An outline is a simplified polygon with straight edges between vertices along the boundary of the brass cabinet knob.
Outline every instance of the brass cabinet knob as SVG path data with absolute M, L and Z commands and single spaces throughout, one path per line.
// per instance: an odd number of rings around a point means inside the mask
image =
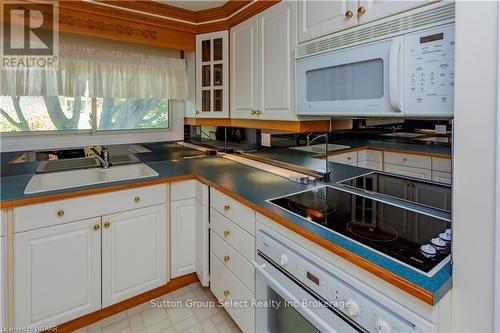
M 228 297 L 230 295 L 230 291 L 229 290 L 225 290 L 224 293 L 224 297 Z
M 224 209 L 226 212 L 230 210 L 230 207 L 227 203 L 224 207 Z
M 110 222 L 105 222 L 104 224 L 104 228 L 108 229 L 110 226 Z
M 365 14 L 366 12 L 366 8 L 362 6 L 360 6 L 357 11 L 358 14 L 361 15 Z
M 347 10 L 345 13 L 345 17 L 349 19 L 353 17 L 354 14 L 353 13 L 351 10 Z
M 251 114 L 254 115 L 258 112 L 257 111 L 256 109 L 251 109 Z
M 257 108 L 256 113 L 259 117 L 262 113 L 262 110 L 258 109 Z
M 402 159 L 404 163 L 405 162 L 407 161 L 407 158 L 404 158 Z
M 64 211 L 63 210 L 59 210 L 57 213 L 58 218 L 59 217 L 63 217 L 64 215 Z
M 347 157 L 347 160 L 351 160 L 351 157 Z
M 231 259 L 230 258 L 229 256 L 224 256 L 223 260 L 225 261 L 223 262 L 227 262 Z
M 138 196 L 134 198 L 134 202 L 137 203 L 141 202 L 140 201 L 140 196 L 139 198 Z
M 230 235 L 230 231 L 226 230 L 223 232 L 224 236 L 225 237 L 226 237 Z
M 97 231 L 100 229 L 100 225 L 99 224 L 95 224 L 93 228 L 96 232 Z
M 195 113 L 196 114 L 200 114 L 200 111 L 196 110 Z

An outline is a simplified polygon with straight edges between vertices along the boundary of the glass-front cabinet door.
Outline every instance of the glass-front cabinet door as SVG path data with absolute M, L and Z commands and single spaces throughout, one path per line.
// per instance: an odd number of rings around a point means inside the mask
M 196 117 L 203 118 L 229 118 L 228 99 L 228 30 L 198 35 L 196 37 Z

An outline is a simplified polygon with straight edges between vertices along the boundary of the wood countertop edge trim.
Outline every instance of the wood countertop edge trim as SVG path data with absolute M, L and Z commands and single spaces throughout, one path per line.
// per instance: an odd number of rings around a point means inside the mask
M 4 202 L 0 202 L 0 208 L 14 207 L 32 204 L 79 197 L 140 187 L 158 184 L 167 183 L 183 180 L 196 179 L 207 185 L 212 187 L 260 213 L 296 233 L 321 246 L 362 268 L 389 283 L 408 293 L 430 305 L 434 305 L 434 298 L 433 293 L 367 260 L 339 246 L 334 244 L 323 238 L 271 212 L 201 176 L 192 174 L 169 177 L 103 187 L 83 190 L 75 192 L 62 193 L 41 197 L 23 199 Z
M 450 159 L 452 158 L 450 154 L 446 154 L 426 152 L 417 151 L 409 150 L 401 148 L 389 148 L 369 146 L 362 146 L 358 147 L 354 147 L 336 151 L 328 153 L 328 156 L 332 156 L 356 151 L 365 150 L 371 150 L 385 152 L 391 152 L 408 154 L 413 155 L 425 156 L 441 158 L 446 159 Z M 318 156 L 317 159 L 324 159 L 324 156 Z

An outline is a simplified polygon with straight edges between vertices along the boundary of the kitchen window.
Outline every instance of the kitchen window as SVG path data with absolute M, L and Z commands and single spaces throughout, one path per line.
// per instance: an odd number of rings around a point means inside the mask
M 45 132 L 50 133 L 56 131 L 73 131 L 88 132 L 152 129 L 169 129 L 169 112 L 168 99 L 148 98 L 144 99 L 124 98 L 101 98 L 50 96 L 0 96 L 0 132 L 5 133 L 14 133 Z
M 2 151 L 18 149 L 60 148 L 84 145 L 181 140 L 183 136 L 183 124 L 184 102 L 187 92 L 186 61 L 179 58 L 178 51 L 165 49 L 161 50 L 140 50 L 144 53 L 134 53 L 136 49 L 121 45 L 103 46 L 96 42 L 96 47 L 75 45 L 75 40 L 71 37 L 72 44 L 60 44 L 58 65 L 54 69 L 18 68 L 0 69 L 0 131 L 2 142 Z

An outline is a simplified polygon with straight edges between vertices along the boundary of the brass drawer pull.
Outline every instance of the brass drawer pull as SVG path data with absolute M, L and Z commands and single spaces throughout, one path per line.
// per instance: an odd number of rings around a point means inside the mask
M 362 15 L 366 13 L 366 8 L 362 6 L 358 8 L 357 13 L 360 15 Z
M 138 196 L 134 198 L 134 202 L 137 203 L 141 202 L 140 201 L 140 196 L 139 198 Z
M 223 260 L 224 258 L 224 262 L 228 262 L 230 259 L 230 257 L 228 256 L 224 256 Z
M 230 235 L 230 231 L 226 230 L 223 232 L 224 236 L 225 237 L 226 237 Z
M 226 204 L 224 207 L 224 209 L 226 212 L 230 210 L 230 206 Z
M 224 297 L 228 297 L 230 295 L 230 291 L 229 290 L 225 290 L 224 293 Z
M 351 10 L 347 10 L 345 13 L 345 17 L 349 19 L 353 17 L 354 14 L 353 13 Z
M 95 230 L 93 231 L 98 231 L 100 229 L 100 225 L 99 224 L 95 224 L 93 228 Z
M 63 217 L 64 215 L 64 211 L 63 210 L 59 210 L 57 213 L 58 218 L 59 217 Z
M 110 227 L 110 222 L 105 222 L 104 224 L 104 228 L 107 229 Z

